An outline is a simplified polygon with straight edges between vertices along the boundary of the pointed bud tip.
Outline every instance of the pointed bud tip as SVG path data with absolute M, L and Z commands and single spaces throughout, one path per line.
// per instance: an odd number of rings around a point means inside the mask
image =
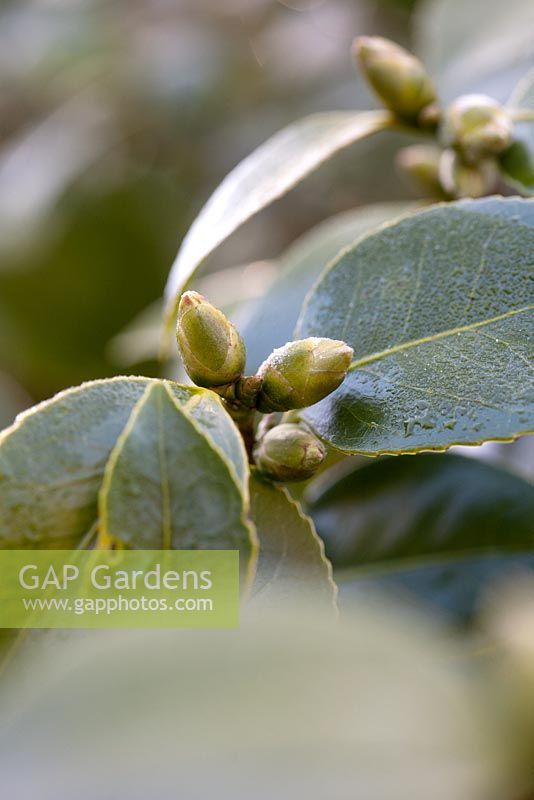
M 373 37 L 367 36 L 359 36 L 354 39 L 352 47 L 353 51 L 357 56 L 361 58 L 365 58 L 373 49 Z
M 179 312 L 190 308 L 198 305 L 203 302 L 207 302 L 204 296 L 194 291 L 187 291 L 182 294 L 180 299 L 179 308 Z
M 398 45 L 384 37 L 364 35 L 355 38 L 353 42 L 353 51 L 360 59 L 365 60 L 372 56 L 387 52 L 393 49 L 400 49 Z

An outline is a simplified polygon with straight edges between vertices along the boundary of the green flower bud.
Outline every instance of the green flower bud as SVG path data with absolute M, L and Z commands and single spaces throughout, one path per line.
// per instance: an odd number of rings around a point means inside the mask
M 444 192 L 439 177 L 439 168 L 442 151 L 438 146 L 431 144 L 426 145 L 422 144 L 405 147 L 398 151 L 396 158 L 396 165 L 399 171 L 404 175 L 417 191 L 422 191 L 426 196 L 443 197 Z
M 177 340 L 187 374 L 200 387 L 217 387 L 234 383 L 243 373 L 246 356 L 244 344 L 238 332 L 222 312 L 209 303 L 202 295 L 190 290 L 182 295 L 178 311 Z
M 326 451 L 323 445 L 311 432 L 294 424 L 280 424 L 266 433 L 255 449 L 254 454 L 255 462 L 260 471 L 273 480 L 286 482 L 304 480 L 310 478 L 316 471 L 326 456 Z
M 508 112 L 497 102 L 491 98 L 484 95 L 465 95 L 454 101 L 445 111 L 441 132 L 442 143 L 447 147 L 456 147 L 468 162 L 474 162 L 484 157 L 498 155 L 509 147 L 512 142 L 513 134 L 513 122 Z
M 414 121 L 423 108 L 435 102 L 436 96 L 434 85 L 420 61 L 408 51 L 391 41 L 381 37 L 359 37 L 354 44 L 354 50 L 366 78 L 385 106 L 401 117 Z
M 259 368 L 258 375 L 264 380 L 258 397 L 257 408 L 264 413 L 289 410 L 313 405 L 335 390 L 344 380 L 352 359 L 353 349 L 343 342 L 324 338 L 310 338 L 288 343 L 283 347 L 275 350 Z
M 455 198 L 478 198 L 492 193 L 496 187 L 499 175 L 499 170 L 496 160 L 492 158 L 487 158 L 474 164 L 466 163 L 458 152 L 451 150 L 445 150 L 441 156 L 439 173 L 441 185 L 447 194 Z

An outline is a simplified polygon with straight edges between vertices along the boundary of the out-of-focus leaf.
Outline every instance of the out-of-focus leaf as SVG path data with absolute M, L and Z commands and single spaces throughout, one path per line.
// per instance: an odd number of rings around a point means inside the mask
M 84 96 L 77 96 L 65 104 L 37 126 L 24 133 L 0 154 L 0 250 L 25 244 L 32 234 L 31 227 L 37 224 L 69 184 L 102 155 L 113 142 L 117 135 L 113 125 L 110 112 L 94 99 L 89 98 L 86 91 Z M 9 262 L 0 259 L 0 268 Z
M 270 289 L 260 298 L 238 310 L 237 321 L 246 343 L 247 351 L 247 369 L 252 372 L 256 370 L 265 358 L 276 348 L 291 340 L 303 300 L 328 262 L 332 259 L 345 247 L 355 242 L 359 236 L 408 211 L 415 204 L 401 203 L 374 205 L 360 208 L 334 216 L 302 236 L 281 256 L 279 274 Z
M 62 197 L 47 223 L 45 235 L 37 240 L 29 236 L 24 252 L 12 251 L 1 255 L 3 262 L 0 272 L 0 369 L 12 375 L 39 401 L 66 387 L 117 373 L 117 368 L 106 355 L 107 342 L 141 309 L 160 296 L 176 240 L 176 222 L 183 204 L 172 182 L 158 173 L 135 170 L 119 182 L 78 184 Z M 153 364 L 139 367 L 141 374 L 157 367 Z
M 151 381 L 145 378 L 117 378 L 89 383 L 63 392 L 20 415 L 14 424 L 0 435 L 0 546 L 16 548 L 28 547 L 61 548 L 76 547 L 97 521 L 97 497 L 107 460 L 134 407 Z M 246 465 L 238 434 L 217 396 L 205 390 L 164 382 L 171 389 L 176 400 L 187 408 L 187 412 L 228 460 L 233 462 L 236 478 L 241 483 L 242 493 L 246 498 Z
M 175 797 L 177 786 L 181 795 L 222 800 L 294 800 L 295 796 L 311 800 L 354 800 L 485 800 L 493 796 L 511 797 L 506 785 L 508 746 L 493 715 L 494 693 L 486 695 L 486 670 L 475 670 L 465 642 L 444 630 L 387 604 L 362 602 L 336 624 L 325 624 L 313 612 L 296 614 L 294 607 L 266 620 L 244 614 L 240 630 L 114 631 L 97 631 L 70 637 L 42 637 L 21 651 L 2 682 L 0 698 L 0 766 L 5 797 L 46 800 L 94 800 L 102 797 L 135 800 Z M 88 741 L 94 768 L 87 769 Z
M 344 595 L 354 588 L 364 589 L 369 585 L 410 591 L 426 604 L 462 617 L 470 614 L 482 588 L 490 581 L 519 568 L 534 567 L 534 487 L 518 476 L 478 460 L 455 455 L 422 454 L 414 457 L 388 458 L 352 470 L 336 481 L 326 484 L 312 496 L 308 507 L 339 577 Z
M 251 503 L 251 515 L 257 531 L 260 549 L 256 575 L 252 589 L 250 603 L 253 610 L 285 611 L 297 605 L 320 612 L 335 612 L 336 587 L 333 581 L 330 563 L 325 558 L 323 544 L 316 532 L 312 522 L 285 490 L 261 479 L 257 474 L 252 474 L 250 487 Z
M 346 341 L 354 348 L 354 360 L 346 380 L 336 392 L 303 413 L 304 417 L 323 438 L 342 451 L 369 454 L 414 452 L 445 449 L 454 444 L 476 444 L 488 440 L 510 440 L 533 430 L 534 389 L 532 379 L 534 298 L 531 255 L 534 245 L 534 200 L 492 198 L 437 206 L 412 215 L 362 239 L 327 269 L 306 302 L 297 332 L 302 336 L 325 336 Z
M 157 358 L 161 339 L 162 321 L 161 323 L 162 303 L 158 300 L 146 307 L 115 336 L 110 341 L 107 348 L 110 359 L 120 367 L 131 367 L 131 365 Z
M 534 41 L 532 35 L 534 24 L 534 4 L 529 0 L 514 0 L 504 3 L 500 0 L 426 0 L 419 12 L 417 36 L 418 53 L 437 82 L 441 98 L 448 102 L 460 94 L 484 92 L 504 103 L 517 82 L 534 63 Z
M 501 156 L 501 167 L 505 180 L 514 188 L 523 194 L 534 195 L 534 68 L 522 79 L 512 94 L 508 102 L 509 109 L 528 111 L 533 115 L 533 120 L 526 122 L 517 122 L 514 127 L 514 144 Z
M 32 404 L 30 398 L 26 393 L 10 376 L 4 373 L 0 372 L 0 430 L 11 424 L 19 412 Z
M 245 517 L 247 510 L 241 487 L 227 461 L 212 445 L 210 440 L 186 412 L 187 402 L 182 408 L 171 389 L 163 383 L 151 383 L 136 405 L 112 452 L 106 468 L 99 499 L 100 534 L 121 541 L 130 547 L 142 549 L 236 549 L 240 551 L 242 566 L 257 552 L 254 533 Z
M 180 296 L 204 259 L 232 233 L 251 217 L 288 191 L 322 163 L 343 148 L 359 140 L 393 125 L 391 115 L 385 111 L 363 112 L 322 112 L 305 118 L 283 129 L 258 148 L 235 168 L 224 180 L 197 217 L 185 239 L 171 270 L 165 292 L 167 330 L 172 323 Z

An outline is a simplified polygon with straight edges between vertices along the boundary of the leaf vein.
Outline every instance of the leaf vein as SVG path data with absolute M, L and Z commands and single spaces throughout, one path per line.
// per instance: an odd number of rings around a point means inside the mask
M 435 391 L 428 387 L 421 387 L 399 382 L 390 378 L 389 376 L 379 374 L 365 369 L 360 370 L 360 371 L 393 384 L 397 387 L 422 392 L 434 397 L 446 398 L 457 401 L 461 403 L 469 402 L 498 411 L 502 411 L 502 408 L 486 402 L 479 398 L 466 396 L 466 395 L 459 396 L 439 390 Z
M 422 269 L 425 258 L 429 240 L 427 235 L 423 242 L 419 259 L 417 265 L 414 289 L 406 315 L 401 335 L 404 336 L 407 330 L 421 285 Z
M 348 371 L 352 371 L 359 369 L 367 364 L 375 362 L 400 352 L 455 335 L 476 330 L 477 329 L 534 309 L 534 303 L 527 306 L 509 311 L 505 313 L 488 319 L 449 329 L 424 337 L 399 344 L 375 353 L 371 354 L 353 362 Z

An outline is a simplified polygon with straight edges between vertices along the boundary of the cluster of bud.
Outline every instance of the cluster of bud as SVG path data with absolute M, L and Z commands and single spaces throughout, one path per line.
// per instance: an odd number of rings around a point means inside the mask
M 345 378 L 354 352 L 345 342 L 323 338 L 310 338 L 290 342 L 272 352 L 254 376 L 245 376 L 246 350 L 240 334 L 224 314 L 198 293 L 189 291 L 182 295 L 178 312 L 177 340 L 186 372 L 194 383 L 217 392 L 224 400 L 241 430 L 249 452 L 259 470 L 274 481 L 306 480 L 316 471 L 326 455 L 325 447 L 309 430 L 291 422 L 284 422 L 257 436 L 253 422 L 254 413 L 273 414 L 304 408 L 315 404 L 337 389 Z M 424 194 L 440 198 L 479 197 L 492 192 L 498 184 L 499 173 L 498 158 L 513 145 L 513 113 L 486 95 L 466 95 L 458 98 L 445 109 L 440 107 L 433 82 L 420 61 L 409 51 L 383 37 L 359 37 L 354 44 L 354 54 L 366 79 L 384 105 L 400 123 L 435 134 L 435 142 L 407 147 L 398 152 L 397 166 Z
M 419 190 L 430 196 L 440 198 L 480 197 L 494 191 L 498 185 L 499 169 L 498 158 L 513 144 L 513 113 L 488 96 L 477 94 L 461 96 L 444 109 L 439 106 L 433 84 L 420 61 L 405 49 L 386 39 L 379 37 L 359 37 L 354 44 L 354 50 L 363 74 L 385 106 L 399 119 L 415 128 L 436 130 L 439 144 L 411 146 L 400 151 L 397 160 L 398 167 Z
M 345 342 L 323 338 L 311 338 L 290 342 L 273 352 L 254 376 L 244 376 L 246 353 L 242 339 L 235 327 L 222 312 L 211 304 L 200 294 L 190 291 L 183 294 L 178 309 L 177 339 L 186 372 L 196 385 L 212 389 L 224 398 L 238 425 L 249 434 L 251 430 L 251 415 L 256 411 L 266 414 L 303 408 L 317 403 L 336 389 L 344 380 L 352 359 L 353 351 Z M 273 480 L 282 481 L 304 480 L 314 473 L 325 457 L 325 448 L 312 433 L 296 424 L 285 423 L 277 426 L 263 435 L 254 450 L 253 457 L 258 468 Z
M 406 176 L 415 189 L 425 195 L 439 199 L 456 198 L 478 198 L 492 193 L 498 184 L 499 172 L 495 158 L 484 158 L 475 163 L 468 162 L 457 150 L 449 148 L 443 150 L 435 145 L 414 145 L 401 149 L 397 155 L 396 163 L 400 172 Z

